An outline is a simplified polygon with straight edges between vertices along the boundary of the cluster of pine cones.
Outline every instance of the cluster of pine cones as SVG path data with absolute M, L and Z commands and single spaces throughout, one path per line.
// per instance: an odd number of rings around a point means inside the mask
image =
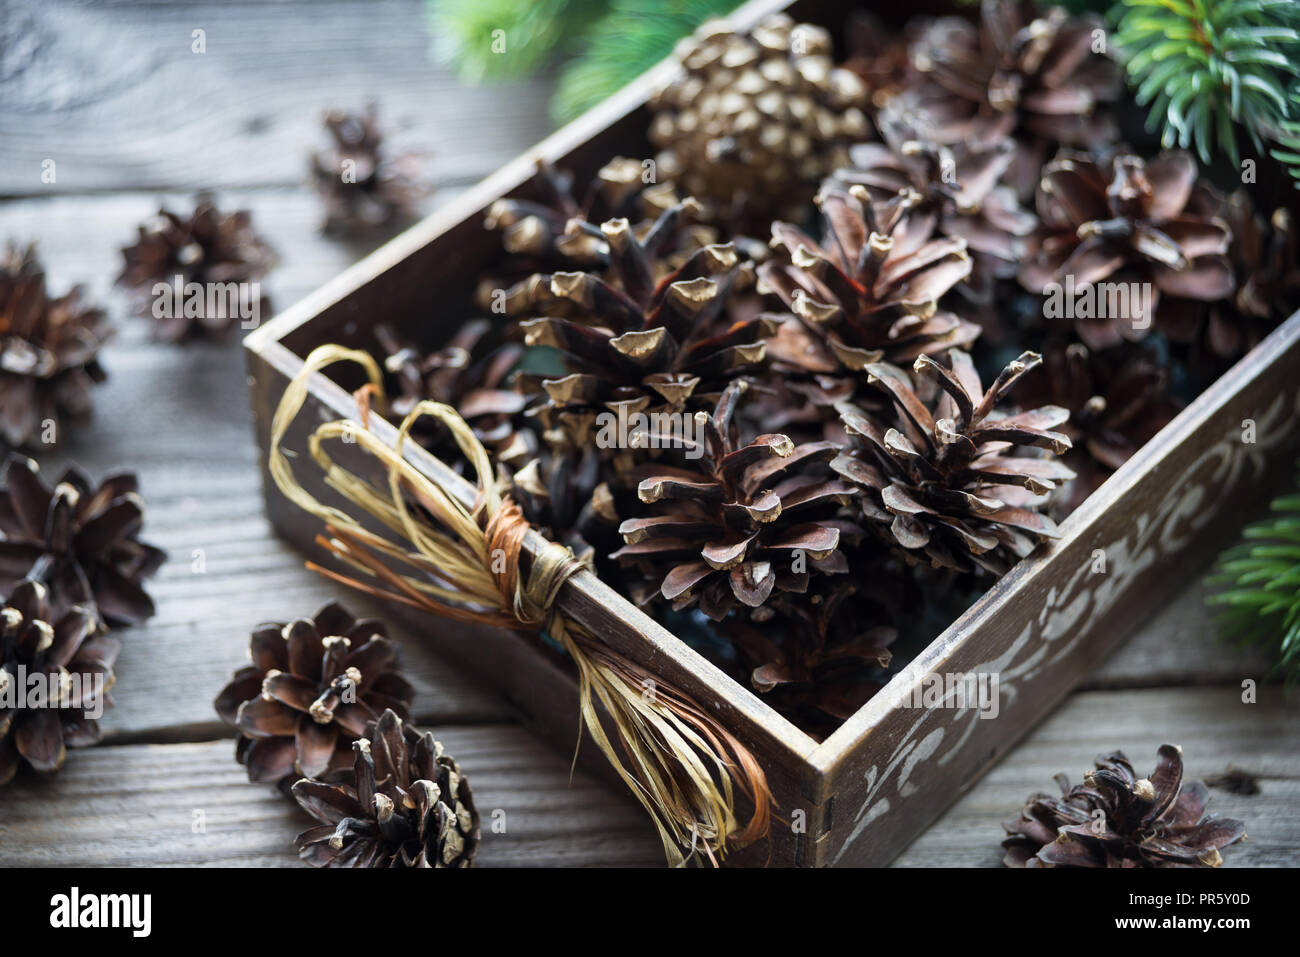
M 1092 49 L 1097 20 L 1007 0 L 984 0 L 979 19 L 916 20 L 899 37 L 857 22 L 858 50 L 837 66 L 827 32 L 779 15 L 744 33 L 710 22 L 679 47 L 680 76 L 651 100 L 654 160 L 612 159 L 586 187 L 545 164 L 522 194 L 493 204 L 484 225 L 500 234 L 504 255 L 479 287 L 478 306 L 509 321 L 476 320 L 434 353 L 381 329 L 397 413 L 428 397 L 457 406 L 495 457 L 531 522 L 593 563 L 604 579 L 675 626 L 812 734 L 825 735 L 879 688 L 910 588 L 924 586 L 926 602 L 968 576 L 998 576 L 1058 532 L 1056 522 L 1168 421 L 1179 407 L 1170 369 L 1225 366 L 1300 302 L 1295 230 L 1282 211 L 1266 223 L 1241 193 L 1227 199 L 1203 181 L 1191 157 L 1172 151 L 1145 159 L 1116 144 L 1112 109 L 1122 87 L 1114 62 Z M 1047 319 L 1044 293 L 1073 276 L 1073 283 L 1146 282 L 1154 292 L 1146 315 Z M 422 436 L 444 458 L 456 456 L 444 435 Z

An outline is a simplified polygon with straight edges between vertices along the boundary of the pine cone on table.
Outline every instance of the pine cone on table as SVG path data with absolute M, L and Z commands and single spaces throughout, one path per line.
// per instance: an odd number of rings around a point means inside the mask
M 1157 768 L 1150 778 L 1140 780 L 1124 753 L 1117 751 L 1097 759 L 1096 770 L 1086 774 L 1082 785 L 1071 786 L 1064 773 L 1056 777 L 1062 793 L 1060 799 L 1043 793 L 1031 796 L 1018 817 L 1005 821 L 1004 864 L 1011 867 L 1070 867 L 1097 868 L 1172 867 L 1192 868 L 1219 867 L 1222 861 L 1220 850 L 1246 837 L 1243 822 L 1205 814 L 1210 791 L 1200 780 L 1184 784 L 1181 748 L 1169 744 L 1159 747 Z
M 938 400 L 924 400 L 925 392 L 900 368 L 877 362 L 867 367 L 872 383 L 890 395 L 895 413 L 885 420 L 846 402 L 838 407 L 846 430 L 856 447 L 852 453 L 839 455 L 830 465 L 837 474 L 862 489 L 861 512 L 901 559 L 959 571 L 1002 575 L 1044 540 L 1058 537 L 1057 525 L 1044 513 L 1049 494 L 1074 475 L 1060 460 L 1022 454 L 1020 450 L 1038 447 L 1059 455 L 1072 447 L 1067 436 L 1056 430 L 1068 420 L 1068 411 L 1052 405 L 1008 415 L 995 410 L 1023 375 L 1041 362 L 1039 355 L 1027 352 L 1009 364 L 985 391 L 968 353 L 951 349 L 947 368 L 928 356 L 919 356 L 913 367 L 920 384 L 938 383 Z
M 57 619 L 76 607 L 85 607 L 95 622 L 115 626 L 139 624 L 154 614 L 154 604 L 142 587 L 143 580 L 153 575 L 167 557 L 164 551 L 138 540 L 144 519 L 144 504 L 139 494 L 137 478 L 131 473 L 112 474 L 97 486 L 75 466 L 65 470 L 53 488 L 45 484 L 34 461 L 12 456 L 6 465 L 0 495 L 0 594 L 9 594 L 24 578 L 39 581 L 47 588 L 51 614 Z
M 829 32 L 778 13 L 747 32 L 736 32 L 724 21 L 708 21 L 675 52 L 683 73 L 651 98 L 651 141 L 660 151 L 657 158 L 659 175 L 680 183 L 684 190 L 714 207 L 720 220 L 737 232 L 761 235 L 773 218 L 802 219 L 806 199 L 823 177 L 842 164 L 847 146 L 867 137 L 866 92 L 856 74 L 834 65 Z
M 1198 169 L 1189 153 L 1167 150 L 1149 162 L 1124 152 L 1102 162 L 1082 153 L 1063 152 L 1044 168 L 1036 201 L 1041 226 L 1028 237 L 1028 255 L 1019 272 L 1019 282 L 1032 293 L 1049 293 L 1053 283 L 1068 291 L 1067 279 L 1071 277 L 1076 290 L 1104 282 L 1151 289 L 1149 314 L 1141 314 L 1138 296 L 1116 297 L 1115 307 L 1097 308 L 1073 319 L 1075 331 L 1091 350 L 1143 339 L 1153 327 L 1177 339 L 1185 338 L 1185 310 L 1168 302 L 1185 299 L 1202 303 L 1225 299 L 1235 292 L 1233 269 L 1227 255 L 1232 237 L 1217 193 L 1197 181 Z
M 418 733 L 390 709 L 377 718 L 352 745 L 355 756 L 351 772 L 337 785 L 303 778 L 293 785 L 292 792 L 299 805 L 322 824 L 299 834 L 294 842 L 303 860 L 317 867 L 462 868 L 471 866 L 480 838 L 479 818 L 468 782 L 453 759 L 431 733 Z
M 0 261 L 0 440 L 14 449 L 58 439 L 60 422 L 86 417 L 92 408 L 91 387 L 107 378 L 98 360 L 98 351 L 111 334 L 103 310 L 84 304 L 79 286 L 60 297 L 51 297 L 47 291 L 45 274 L 32 245 L 23 250 L 11 243 Z
M 1093 50 L 1097 36 L 1106 36 L 1101 18 L 1091 13 L 1072 18 L 1061 6 L 1044 10 L 1030 0 L 982 0 L 978 25 L 957 17 L 938 18 L 925 27 L 910 48 L 911 66 L 923 79 L 903 93 L 911 97 L 910 110 L 922 115 L 932 138 L 943 144 L 987 144 L 1011 135 L 1018 145 L 1007 179 L 1021 196 L 1031 195 L 1049 149 L 1061 144 L 1082 147 L 1115 140 L 1116 128 L 1104 105 L 1119 98 L 1122 87 L 1119 69 L 1110 58 Z
M 0 612 L 0 691 L 7 685 L 19 695 L 19 707 L 0 709 L 0 787 L 10 782 L 22 763 L 43 774 L 53 774 L 63 766 L 67 749 L 96 745 L 102 737 L 96 718 L 89 716 L 113 705 L 107 693 L 114 683 L 113 667 L 120 650 L 120 641 L 99 632 L 92 614 L 80 607 L 56 615 L 48 602 L 48 589 L 37 581 L 26 580 L 16 585 Z M 59 696 L 42 707 L 22 707 L 26 689 L 20 682 L 33 675 L 57 676 L 56 687 L 49 692 Z
M 313 618 L 262 625 L 252 633 L 250 647 L 251 664 L 238 670 L 213 703 L 218 715 L 240 732 L 235 758 L 247 768 L 249 780 L 270 782 L 286 788 L 299 777 L 324 778 L 347 769 L 352 764 L 351 743 L 366 732 L 366 725 L 387 709 L 407 718 L 414 692 L 398 667 L 396 647 L 386 636 L 386 626 L 376 619 L 356 619 L 335 601 L 324 605 Z
M 414 152 L 388 156 L 384 148 L 384 135 L 378 126 L 377 106 L 371 102 L 362 113 L 335 108 L 325 112 L 323 123 L 332 140 L 329 150 L 313 152 L 310 163 L 311 178 L 325 206 L 326 216 L 323 228 L 326 232 L 346 232 L 380 227 L 412 217 L 416 203 L 429 192 L 422 180 L 423 159 Z
M 636 588 L 638 601 L 649 601 L 657 594 L 678 609 L 696 606 L 716 622 L 734 608 L 753 609 L 762 606 L 775 591 L 805 592 L 815 574 L 843 574 L 849 566 L 838 552 L 842 530 L 835 513 L 854 498 L 854 488 L 826 475 L 825 464 L 836 452 L 831 442 L 797 446 L 785 435 L 765 434 L 749 439 L 740 436 L 735 412 L 748 383 L 737 379 L 722 393 L 711 415 L 697 414 L 700 436 L 663 437 L 662 445 L 684 450 L 683 465 L 648 462 L 621 473 L 621 479 L 636 486 L 638 501 L 654 509 L 623 521 L 618 530 L 626 544 L 611 557 L 638 570 L 647 587 Z
M 185 217 L 162 208 L 154 219 L 138 227 L 137 243 L 122 250 L 125 264 L 117 282 L 134 290 L 141 315 L 155 315 L 157 336 L 164 341 L 181 342 L 205 336 L 224 337 L 245 320 L 269 315 L 271 305 L 256 284 L 276 262 L 273 249 L 253 230 L 250 213 L 242 210 L 227 214 L 219 211 L 209 196 L 200 196 L 194 211 Z M 160 310 L 152 288 L 160 282 L 174 289 L 178 280 L 183 291 L 180 303 L 172 293 L 166 308 Z M 201 288 L 203 296 L 191 295 L 184 290 L 192 283 Z M 209 297 L 215 300 L 210 311 Z

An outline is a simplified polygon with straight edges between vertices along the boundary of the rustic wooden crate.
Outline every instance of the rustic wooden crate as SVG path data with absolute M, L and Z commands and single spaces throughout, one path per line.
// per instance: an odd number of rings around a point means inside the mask
M 790 866 L 881 865 L 892 859 L 1233 535 L 1242 515 L 1291 472 L 1300 433 L 1300 319 L 1296 314 L 1208 389 L 1063 523 L 1060 542 L 1021 562 L 827 740 L 812 739 L 588 572 L 574 577 L 561 596 L 562 607 L 613 647 L 694 696 L 754 752 L 767 773 L 779 810 L 770 841 L 731 856 L 728 863 Z M 539 156 L 575 173 L 580 183 L 614 155 L 647 156 L 645 99 L 674 67 L 662 65 L 448 204 L 252 334 L 245 340 L 257 433 L 265 464 L 271 417 L 284 389 L 313 347 L 326 343 L 371 346 L 370 329 L 380 320 L 396 324 L 428 346 L 444 338 L 471 312 L 472 283 L 498 255 L 499 237 L 482 229 L 483 212 L 501 195 L 524 195 Z M 495 684 L 543 738 L 564 749 L 574 748 L 577 721 L 575 681 L 563 658 L 532 635 L 450 625 L 395 607 L 436 649 Z M 998 718 L 982 720 L 975 709 L 908 707 L 926 674 L 997 672 L 1001 694 Z M 358 414 L 348 389 L 360 383 L 318 375 L 285 446 L 299 451 L 317 423 Z M 318 559 L 317 521 L 296 509 L 266 480 L 267 511 L 279 532 Z M 838 28 L 843 8 L 815 1 L 752 0 L 735 15 L 744 24 L 783 7 L 798 18 Z M 470 488 L 414 446 L 407 458 L 470 501 Z M 301 467 L 298 476 L 321 501 L 335 501 L 311 468 Z M 341 463 L 369 475 L 374 465 L 344 445 L 336 456 Z M 943 6 L 924 2 L 891 15 L 897 19 Z M 372 417 L 375 432 L 391 442 L 392 424 Z M 583 752 L 597 769 L 604 761 L 588 741 Z M 1245 419 L 1254 422 L 1254 442 L 1246 442 Z

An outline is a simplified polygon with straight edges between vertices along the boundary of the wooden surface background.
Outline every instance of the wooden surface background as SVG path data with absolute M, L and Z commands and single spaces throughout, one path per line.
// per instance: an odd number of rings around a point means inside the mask
M 248 631 L 257 623 L 309 614 L 336 590 L 303 568 L 299 556 L 273 537 L 263 514 L 242 355 L 235 341 L 179 348 L 155 343 L 112 286 L 122 245 L 159 205 L 184 206 L 200 188 L 216 188 L 221 207 L 247 207 L 282 259 L 264 286 L 281 307 L 306 294 L 387 237 L 341 242 L 320 235 L 318 201 L 304 182 L 308 151 L 321 142 L 320 115 L 326 107 L 378 100 L 395 146 L 426 151 L 437 192 L 428 207 L 494 168 L 547 133 L 547 83 L 464 88 L 432 61 L 430 28 L 419 0 L 288 0 L 277 3 L 10 1 L 0 12 L 0 239 L 38 240 L 55 292 L 77 281 L 108 306 L 119 328 L 104 357 L 111 379 L 97 390 L 95 419 L 68 430 L 59 448 L 35 456 L 48 473 L 72 459 L 97 475 L 122 466 L 138 470 L 149 507 L 147 535 L 172 557 L 151 587 L 159 613 L 147 626 L 127 631 L 103 747 L 70 753 L 64 772 L 48 782 L 24 775 L 0 795 L 0 863 L 297 865 L 289 841 L 308 819 L 269 788 L 248 783 L 210 701 L 246 655 Z M 1097 752 L 1122 747 L 1143 771 L 1165 740 L 1183 745 L 1190 774 L 1205 776 L 1240 768 L 1259 779 L 1260 794 L 1245 797 L 1216 787 L 1212 808 L 1245 819 L 1250 839 L 1226 855 L 1226 865 L 1300 864 L 1300 707 L 1266 687 L 1256 704 L 1242 704 L 1240 682 L 1265 677 L 1261 660 L 1213 642 L 1192 568 L 1187 589 L 1139 630 L 1136 637 L 897 860 L 901 866 L 998 865 L 1001 822 L 1060 770 L 1078 778 Z M 418 691 L 415 713 L 454 752 L 473 785 L 485 821 L 481 865 L 653 865 L 661 860 L 657 842 L 632 799 L 570 771 L 567 758 L 524 731 L 497 697 L 424 650 L 416 633 L 398 633 Z M 205 30 L 206 54 L 190 52 L 195 29 Z M 40 180 L 45 159 L 56 161 L 56 183 Z M 378 611 L 342 594 L 355 610 Z

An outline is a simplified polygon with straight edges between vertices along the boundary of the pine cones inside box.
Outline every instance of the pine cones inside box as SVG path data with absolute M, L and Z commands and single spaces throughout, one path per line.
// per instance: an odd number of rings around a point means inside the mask
M 427 397 L 457 405 L 490 452 L 530 524 L 589 563 L 601 579 L 662 621 L 809 733 L 824 738 L 888 680 L 894 659 L 934 637 L 986 585 L 1059 536 L 1058 523 L 1170 421 L 1212 369 L 1265 336 L 1300 294 L 1296 233 L 1285 209 L 1264 217 L 1240 194 L 1219 194 L 1188 154 L 1116 143 L 1119 71 L 1096 37 L 1100 21 L 1024 0 L 984 0 L 976 18 L 911 19 L 896 33 L 858 17 L 839 66 L 827 32 L 778 15 L 746 30 L 711 21 L 677 47 L 678 73 L 650 100 L 652 159 L 614 155 L 587 182 L 542 160 L 533 179 L 487 208 L 483 226 L 497 237 L 501 254 L 475 279 L 477 315 L 424 351 L 425 329 L 384 328 L 377 338 L 395 388 L 392 415 Z M 1143 314 L 1053 313 L 1054 286 L 1094 290 L 1102 283 L 1148 283 L 1154 293 Z M 438 455 L 457 454 L 433 427 L 416 437 Z M 931 623 L 906 606 L 940 609 Z

